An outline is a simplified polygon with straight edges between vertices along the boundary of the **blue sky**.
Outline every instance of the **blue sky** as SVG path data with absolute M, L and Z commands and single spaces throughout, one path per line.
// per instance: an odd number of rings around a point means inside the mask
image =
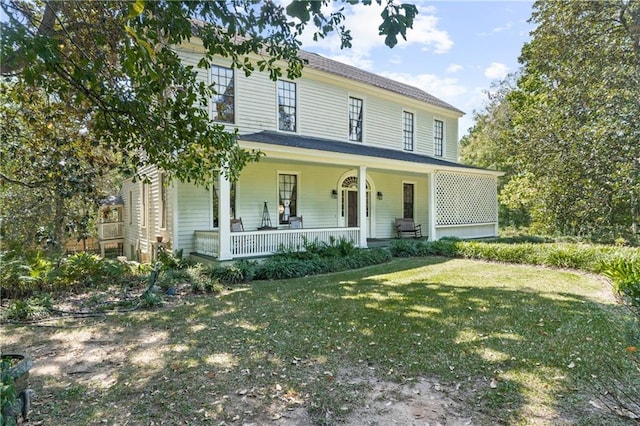
M 406 42 L 402 41 L 392 50 L 385 46 L 383 37 L 377 35 L 377 28 L 380 22 L 380 9 L 377 5 L 345 7 L 346 23 L 354 38 L 351 49 L 340 50 L 336 35 L 314 43 L 309 34 L 303 36 L 303 49 L 418 87 L 463 110 L 466 114 L 460 121 L 459 136 L 462 137 L 473 124 L 472 111 L 481 109 L 486 99 L 485 91 L 490 90 L 492 82 L 499 80 L 520 67 L 517 60 L 524 43 L 530 40 L 530 32 L 534 27 L 527 22 L 531 14 L 533 2 L 529 1 L 433 1 L 405 0 L 418 6 L 419 14 L 414 24 L 414 29 L 409 31 Z M 341 7 L 345 3 L 332 3 L 333 8 Z

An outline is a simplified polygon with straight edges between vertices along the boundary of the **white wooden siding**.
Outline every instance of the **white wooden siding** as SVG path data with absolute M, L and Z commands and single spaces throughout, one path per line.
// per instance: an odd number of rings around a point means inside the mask
M 144 226 L 142 226 L 142 181 L 127 180 L 123 183 L 120 194 L 125 203 L 124 210 L 124 253 L 130 259 L 136 259 L 138 249 L 147 260 L 151 254 L 151 247 L 157 236 L 163 236 L 163 241 L 172 245 L 173 223 L 173 215 L 172 186 L 167 187 L 167 198 L 165 204 L 167 211 L 167 224 L 166 228 L 160 228 L 161 222 L 160 182 L 158 178 L 158 170 L 154 167 L 144 167 L 140 172 L 147 175 L 151 182 L 146 184 L 146 218 Z M 133 216 L 130 224 L 129 214 L 132 209 Z M 132 195 L 132 200 L 128 199 L 130 191 Z
M 364 104 L 364 144 L 402 150 L 402 109 L 408 109 L 415 113 L 415 132 L 416 154 L 433 155 L 433 117 L 443 120 L 445 125 L 444 144 L 444 159 L 457 161 L 458 128 L 457 113 L 444 110 L 423 102 L 312 69 L 305 69 L 301 78 L 294 81 L 297 89 L 297 134 L 343 141 L 348 140 L 348 96 L 362 97 Z M 235 70 L 236 123 L 232 127 L 237 127 L 241 135 L 264 130 L 278 130 L 277 91 L 275 82 L 270 79 L 267 72 L 254 71 L 249 77 Z M 186 64 L 194 66 L 198 73 L 198 80 L 209 82 L 209 71 L 196 68 L 200 57 L 196 45 L 177 50 Z M 222 66 L 230 66 L 229 61 L 223 58 L 215 61 Z
M 176 182 L 175 186 L 178 192 L 177 200 L 178 204 L 177 212 L 179 219 L 179 227 L 177 236 L 178 240 L 174 245 L 174 249 L 182 249 L 185 256 L 194 250 L 193 243 L 195 230 L 207 230 L 212 229 L 211 204 L 211 195 L 209 191 L 203 188 L 188 183 Z
M 296 81 L 298 93 L 298 131 L 302 134 L 310 136 L 317 136 L 329 139 L 340 140 L 346 140 L 348 136 L 348 93 L 345 89 L 309 79 L 300 79 Z

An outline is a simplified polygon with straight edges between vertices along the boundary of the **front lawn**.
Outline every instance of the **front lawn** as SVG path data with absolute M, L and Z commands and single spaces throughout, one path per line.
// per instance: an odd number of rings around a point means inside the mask
M 66 322 L 35 325 L 2 325 L 3 352 L 18 351 L 30 354 L 35 362 L 29 382 L 36 392 L 31 420 L 45 424 L 295 424 L 399 424 L 448 422 L 556 424 L 560 423 L 631 424 L 632 419 L 611 413 L 615 401 L 610 396 L 622 389 L 638 403 L 640 393 L 637 352 L 638 334 L 631 333 L 632 315 L 614 300 L 610 286 L 598 277 L 571 271 L 443 258 L 411 258 L 349 272 L 278 281 L 259 281 L 234 287 L 218 295 L 176 297 L 162 308 Z

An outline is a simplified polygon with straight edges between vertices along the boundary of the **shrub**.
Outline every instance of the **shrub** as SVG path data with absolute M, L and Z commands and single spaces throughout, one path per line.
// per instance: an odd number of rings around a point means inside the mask
M 82 289 L 99 285 L 116 283 L 132 272 L 130 266 L 125 263 L 111 259 L 104 259 L 94 254 L 83 252 L 78 252 L 62 260 L 59 267 L 52 274 L 50 281 L 55 290 L 67 290 Z
M 603 262 L 602 267 L 602 273 L 613 281 L 614 289 L 619 293 L 628 297 L 633 305 L 640 308 L 640 255 L 626 258 L 620 256 L 612 258 Z
M 349 270 L 386 262 L 392 257 L 387 250 L 381 249 L 346 249 L 351 253 L 347 255 L 342 255 L 344 247 L 333 250 L 321 250 L 322 256 L 317 253 L 313 254 L 309 254 L 307 259 L 301 259 L 295 254 L 290 257 L 281 254 L 277 257 L 270 258 L 256 268 L 255 279 L 280 279 L 295 278 L 312 275 Z
M 161 269 L 165 271 L 170 270 L 177 270 L 187 268 L 189 265 L 189 261 L 183 258 L 183 250 L 179 250 L 174 253 L 170 251 L 164 250 L 158 252 L 157 260 L 161 265 Z
M 421 255 L 423 255 L 418 253 L 417 247 L 414 241 L 402 239 L 398 240 L 393 240 L 390 245 L 389 248 L 391 255 L 395 257 L 411 257 Z
M 147 290 L 142 295 L 140 298 L 140 306 L 143 308 L 152 308 L 160 306 L 164 303 L 162 296 L 151 291 Z
M 52 301 L 49 295 L 33 296 L 25 300 L 14 300 L 2 312 L 3 319 L 9 320 L 26 321 L 33 321 L 48 317 L 51 309 L 52 309 Z
M 256 272 L 257 262 L 245 260 L 240 260 L 232 264 L 222 266 L 218 266 L 211 269 L 209 274 L 211 279 L 213 279 L 225 284 L 235 284 L 252 281 Z M 279 256 L 282 258 L 286 258 L 288 256 L 294 256 L 293 252 L 289 255 L 285 254 L 285 252 L 280 252 Z

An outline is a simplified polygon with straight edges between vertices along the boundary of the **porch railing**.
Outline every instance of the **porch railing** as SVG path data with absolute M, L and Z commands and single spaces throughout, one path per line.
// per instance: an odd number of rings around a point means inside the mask
M 354 245 L 358 245 L 360 228 L 319 228 L 315 229 L 291 229 L 259 231 L 231 232 L 230 237 L 230 248 L 233 258 L 239 258 L 270 255 L 276 252 L 281 248 L 296 250 L 303 250 L 305 240 L 310 243 L 315 241 L 329 243 L 333 237 L 336 242 L 342 238 L 351 241 Z M 195 249 L 197 253 L 215 257 L 219 257 L 219 240 L 220 236 L 218 231 L 195 231 Z
M 106 240 L 124 238 L 124 221 L 119 221 L 117 222 L 108 222 L 98 223 L 98 236 L 100 240 Z

